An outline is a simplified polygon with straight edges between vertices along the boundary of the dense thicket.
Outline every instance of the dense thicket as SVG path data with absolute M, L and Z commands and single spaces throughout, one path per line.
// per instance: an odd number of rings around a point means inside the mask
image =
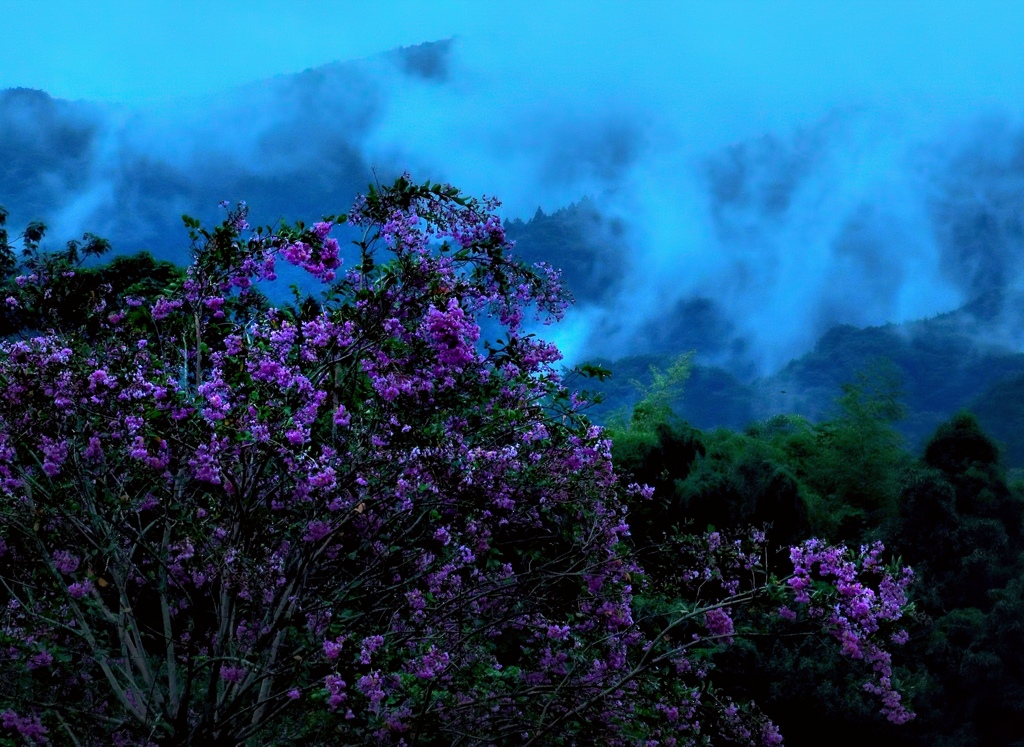
M 768 522 L 768 539 L 777 547 L 814 535 L 857 545 L 881 539 L 918 572 L 912 595 L 918 613 L 897 671 L 913 695 L 918 719 L 898 733 L 852 693 L 841 658 L 822 650 L 812 639 L 752 638 L 733 648 L 728 659 L 719 662 L 720 675 L 778 719 L 790 745 L 819 745 L 841 733 L 891 743 L 956 747 L 1024 744 L 1024 665 L 1019 638 L 1024 611 L 1024 484 L 1009 481 L 999 446 L 969 413 L 960 413 L 938 427 L 918 456 L 907 450 L 894 426 L 903 413 L 892 376 L 882 370 L 846 386 L 834 417 L 817 424 L 798 417 L 780 416 L 739 431 L 700 431 L 645 399 L 629 421 L 612 422 L 613 453 L 618 469 L 656 486 L 654 502 L 635 515 L 634 538 L 641 546 L 657 547 L 667 531 L 697 532 L 709 524 L 724 529 Z M 661 400 L 675 401 L 678 390 Z

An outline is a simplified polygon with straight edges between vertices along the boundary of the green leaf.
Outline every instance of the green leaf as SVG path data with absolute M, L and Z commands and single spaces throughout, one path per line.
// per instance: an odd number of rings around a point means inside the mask
M 611 370 L 604 367 L 588 363 L 584 363 L 576 368 L 578 373 L 589 378 L 597 378 L 600 382 L 604 382 L 608 378 L 612 376 Z

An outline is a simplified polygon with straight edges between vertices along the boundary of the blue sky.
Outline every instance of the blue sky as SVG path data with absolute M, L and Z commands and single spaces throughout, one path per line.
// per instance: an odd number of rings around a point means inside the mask
M 364 57 L 390 48 L 463 32 L 482 21 L 478 3 L 452 3 L 444 14 L 426 14 L 419 3 L 331 2 L 297 0 L 293 2 L 189 0 L 5 0 L 3 7 L 5 34 L 0 51 L 0 87 L 24 86 L 44 89 L 56 96 L 133 104 L 171 96 L 208 92 L 278 74 L 294 72 L 336 60 Z
M 537 55 L 570 81 L 591 80 L 578 66 L 598 67 L 600 73 L 668 91 L 689 89 L 685 82 L 708 74 L 738 94 L 753 97 L 763 104 L 832 95 L 893 97 L 962 95 L 997 99 L 1020 95 L 1024 69 L 1020 40 L 1024 31 L 1024 5 L 1016 2 L 902 2 L 898 0 L 771 2 L 720 0 L 713 2 L 458 2 L 352 2 L 240 0 L 4 0 L 4 38 L 0 50 L 0 87 L 24 86 L 44 89 L 56 96 L 133 103 L 188 93 L 206 92 L 276 74 L 297 71 L 334 60 L 364 57 L 394 47 L 457 35 L 493 40 L 502 51 Z

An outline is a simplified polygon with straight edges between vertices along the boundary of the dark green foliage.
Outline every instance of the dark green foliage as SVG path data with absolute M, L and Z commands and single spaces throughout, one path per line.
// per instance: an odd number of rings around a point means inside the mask
M 714 351 L 705 346 L 697 346 L 694 366 L 688 386 L 689 397 L 672 400 L 672 410 L 695 426 L 706 429 L 718 427 L 741 429 L 754 420 L 767 419 L 779 414 L 799 414 L 817 423 L 836 416 L 836 397 L 841 394 L 843 383 L 854 380 L 859 372 L 879 361 L 887 361 L 904 385 L 905 416 L 893 425 L 913 450 L 920 448 L 939 424 L 965 406 L 977 413 L 988 431 L 1007 446 L 1005 457 L 1009 466 L 1024 466 L 1024 353 L 984 344 L 968 331 L 977 327 L 979 311 L 967 306 L 961 311 L 918 322 L 861 329 L 850 326 L 837 326 L 822 336 L 811 351 L 769 376 L 752 381 L 739 379 L 735 373 L 704 363 Z M 614 372 L 611 380 L 596 388 L 605 395 L 605 403 L 591 411 L 592 418 L 602 422 L 615 412 L 635 404 L 638 398 L 629 381 L 634 378 L 643 378 L 649 366 L 665 366 L 667 355 L 642 355 L 602 363 Z
M 658 407 L 648 400 L 637 406 L 629 423 L 620 426 L 613 431 L 613 460 L 623 480 L 654 487 L 653 500 L 634 499 L 629 505 L 629 520 L 632 539 L 644 567 L 655 569 L 655 575 L 671 575 L 674 556 L 669 548 L 671 537 L 686 531 L 690 518 L 684 500 L 676 488 L 678 481 L 686 478 L 696 460 L 706 452 L 698 431 L 672 416 L 666 407 Z
M 5 279 L 11 276 L 16 265 L 16 258 L 12 248 L 9 243 L 9 235 L 6 226 L 6 222 L 9 216 L 9 211 L 0 205 L 0 277 Z
M 916 568 L 919 580 L 916 600 L 927 624 L 909 646 L 909 653 L 924 662 L 928 677 L 922 688 L 917 744 L 980 745 L 1017 745 L 1024 736 L 1019 719 L 1024 672 L 1020 665 L 1019 644 L 1022 572 L 1021 553 L 1024 548 L 1021 531 L 1024 508 L 1019 492 L 1008 484 L 997 444 L 981 429 L 976 417 L 962 412 L 940 426 L 926 444 L 921 462 L 904 470 L 898 525 L 891 541 L 898 544 L 905 560 Z
M 901 465 L 907 461 L 902 438 L 894 426 L 903 413 L 898 384 L 892 372 L 883 367 L 858 377 L 857 383 L 844 385 L 843 394 L 837 401 L 839 415 L 816 426 L 803 418 L 779 416 L 749 427 L 746 432 L 749 436 L 776 449 L 775 459 L 783 464 L 802 485 L 813 534 L 855 543 L 878 538 L 895 518 Z
M 590 200 L 585 199 L 547 216 L 539 207 L 533 218 L 526 222 L 519 220 L 504 222 L 508 238 L 516 242 L 515 253 L 528 264 L 544 261 L 560 269 L 563 274 L 563 284 L 581 303 L 598 302 L 609 297 L 623 276 L 626 265 L 626 248 L 624 240 L 624 227 L 621 222 L 604 218 Z
M 939 426 L 935 433 L 925 446 L 924 455 L 924 462 L 951 475 L 957 474 L 973 464 L 982 465 L 996 465 L 999 460 L 999 448 L 982 430 L 976 417 L 968 413 L 959 413 L 951 420 Z
M 616 421 L 611 428 L 614 460 L 623 480 L 644 482 L 656 488 L 651 501 L 633 500 L 629 517 L 634 548 L 647 572 L 647 594 L 671 595 L 677 554 L 688 536 L 713 528 L 726 531 L 756 526 L 766 528 L 773 569 L 784 576 L 788 569 L 788 546 L 811 536 L 822 527 L 812 527 L 812 509 L 820 526 L 848 529 L 856 542 L 879 530 L 880 523 L 896 511 L 896 465 L 907 461 L 900 438 L 890 425 L 900 412 L 896 389 L 877 376 L 846 388 L 841 416 L 818 427 L 800 417 L 779 417 L 750 426 L 743 434 L 724 430 L 703 433 L 673 415 L 666 402 L 683 398 L 679 387 L 658 388 L 659 373 L 655 371 L 646 397 L 637 405 L 629 422 Z M 779 621 L 764 620 L 766 631 L 777 625 L 774 635 L 739 642 L 719 664 L 718 677 L 760 704 L 783 726 L 789 744 L 816 744 L 834 732 L 837 722 L 857 728 L 860 735 L 891 736 L 894 728 L 875 715 L 870 700 L 861 694 L 852 696 L 847 663 L 825 651 L 819 640 L 784 635 Z M 862 478 L 880 480 L 882 495 Z M 858 518 L 847 527 L 841 520 L 849 515 Z M 808 704 L 812 704 L 815 717 L 807 718 Z
M 683 498 L 687 512 L 697 527 L 713 526 L 718 527 L 768 526 L 768 535 L 773 545 L 782 546 L 807 538 L 810 532 L 805 491 L 790 469 L 780 462 L 780 455 L 775 448 L 749 436 L 722 431 L 717 431 L 707 436 L 708 450 L 706 455 L 678 489 Z
M 998 658 L 1000 678 L 995 687 L 989 689 L 987 699 L 979 703 L 979 729 L 986 744 L 1024 744 L 1024 646 L 1020 645 L 1024 637 L 1024 579 L 1017 577 L 1004 588 L 994 593 L 995 604 L 986 619 L 985 635 L 982 645 Z
M 183 269 L 169 262 L 157 261 L 147 252 L 118 256 L 103 264 L 96 264 L 96 260 L 108 253 L 111 247 L 108 241 L 88 232 L 80 240 L 68 241 L 62 251 L 48 251 L 43 247 L 47 227 L 40 222 L 31 222 L 21 235 L 20 252 L 9 242 L 5 224 L 7 213 L 0 207 L 0 301 L 0 337 L 25 336 L 46 330 L 75 331 L 88 336 L 96 334 L 111 314 L 125 312 L 130 301 L 150 304 L 182 283 L 185 277 Z
M 969 535 L 961 542 L 973 553 L 982 552 L 992 554 L 999 564 L 1008 568 L 1016 565 L 1021 547 L 1024 506 L 1020 496 L 1009 486 L 997 444 L 982 431 L 976 417 L 962 412 L 940 427 L 927 445 L 924 458 L 925 463 L 942 470 L 952 485 L 956 495 L 956 508 L 961 518 L 961 529 Z
M 999 446 L 971 414 L 959 413 L 938 426 L 916 460 L 895 428 L 903 412 L 898 373 L 882 366 L 844 386 L 833 416 L 818 424 L 798 416 L 777 416 L 750 425 L 742 432 L 700 430 L 673 415 L 671 407 L 642 399 L 629 422 L 612 427 L 615 460 L 625 479 L 649 483 L 657 489 L 651 502 L 635 501 L 630 516 L 634 545 L 648 568 L 648 584 L 666 594 L 670 588 L 672 551 L 688 533 L 769 524 L 769 539 L 776 547 L 821 534 L 856 545 L 877 538 L 918 572 L 913 595 L 919 612 L 897 672 L 913 694 L 917 720 L 898 731 L 872 713 L 869 702 L 850 693 L 845 660 L 824 650 L 816 639 L 780 636 L 739 641 L 719 663 L 718 680 L 758 702 L 779 723 L 789 745 L 817 745 L 832 739 L 838 730 L 850 739 L 890 744 L 956 747 L 1024 745 L 1024 563 L 1024 485 L 1009 482 Z M 771 561 L 785 574 L 788 558 L 781 552 Z M 677 386 L 669 401 L 685 401 Z
M 942 473 L 916 466 L 907 470 L 902 477 L 903 487 L 900 499 L 898 537 L 901 551 L 906 561 L 921 572 L 922 564 L 927 562 L 936 573 L 950 573 L 960 562 L 964 549 L 959 545 L 960 539 L 958 532 L 961 519 L 956 508 L 956 491 Z
M 656 496 L 667 498 L 675 492 L 675 482 L 688 476 L 694 461 L 706 452 L 698 431 L 675 419 L 660 418 L 654 413 L 647 413 L 643 407 L 638 407 L 629 428 L 619 433 L 614 443 L 614 454 L 617 467 L 637 482 L 655 487 Z
M 894 426 L 904 415 L 896 373 L 883 366 L 868 374 L 860 375 L 855 383 L 842 385 L 843 394 L 837 401 L 840 415 L 818 427 L 818 447 L 803 460 L 803 476 L 820 500 L 817 523 L 827 536 L 852 541 L 873 537 L 895 517 L 899 485 L 899 467 L 905 459 L 902 438 Z

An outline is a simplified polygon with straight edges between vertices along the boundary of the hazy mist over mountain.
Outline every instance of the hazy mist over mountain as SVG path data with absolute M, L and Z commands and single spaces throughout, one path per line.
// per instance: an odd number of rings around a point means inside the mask
M 633 56 L 608 53 L 602 38 L 563 38 L 552 29 L 534 38 L 460 36 L 272 78 L 216 93 L 135 107 L 53 99 L 43 92 L 17 88 L 0 92 L 0 203 L 10 208 L 14 227 L 37 217 L 49 223 L 55 240 L 91 231 L 110 238 L 122 253 L 148 248 L 161 257 L 184 262 L 187 241 L 178 216 L 186 212 L 214 222 L 219 201 L 245 199 L 259 223 L 344 211 L 375 174 L 383 182 L 408 169 L 416 180 L 450 181 L 471 194 L 496 194 L 524 257 L 563 266 L 578 303 L 562 325 L 549 331 L 571 360 L 697 349 L 698 359 L 748 379 L 775 371 L 837 324 L 864 326 L 914 320 L 953 310 L 980 296 L 1007 299 L 1024 281 L 1024 137 L 1015 85 L 1024 80 L 1024 66 L 1003 67 L 997 49 L 954 78 L 957 55 L 940 47 L 953 28 L 921 28 L 919 37 L 893 41 L 883 23 L 833 29 L 797 53 L 757 28 L 757 18 L 747 20 L 745 63 L 733 55 L 739 40 L 694 32 L 670 45 L 661 36 Z M 1024 335 L 1016 304 L 1006 304 L 970 333 L 993 345 L 1020 350 Z M 879 39 L 887 45 L 869 64 L 854 58 Z M 936 44 L 926 65 L 919 54 Z

